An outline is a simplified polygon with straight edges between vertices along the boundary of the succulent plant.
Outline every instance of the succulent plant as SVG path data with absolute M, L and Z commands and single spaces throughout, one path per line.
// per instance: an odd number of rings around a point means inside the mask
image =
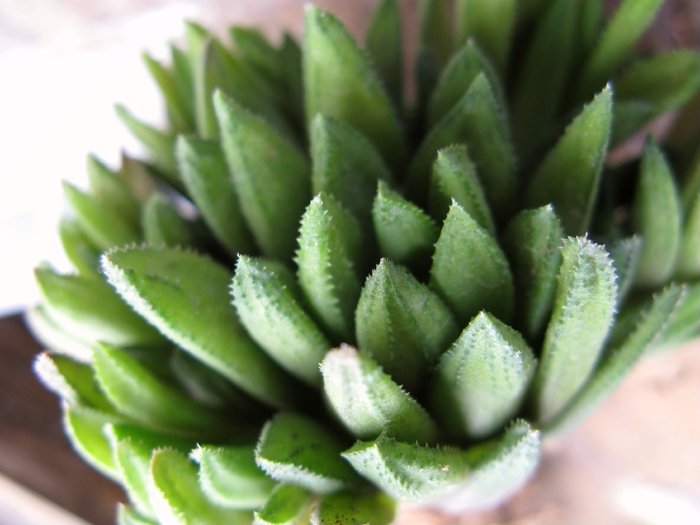
M 233 51 L 198 24 L 188 24 L 186 50 L 173 45 L 169 66 L 146 55 L 146 63 L 164 97 L 170 127 L 164 131 L 140 121 L 120 105 L 117 113 L 150 153 L 146 161 L 126 157 L 116 173 L 92 156 L 88 159 L 89 191 L 64 186 L 73 215 L 61 221 L 61 241 L 77 272 L 66 276 L 45 265 L 35 271 L 44 302 L 28 313 L 30 325 L 49 350 L 35 361 L 38 375 L 63 401 L 65 431 L 76 450 L 94 467 L 123 486 L 131 502 L 119 510 L 119 523 L 215 524 L 390 523 L 398 500 L 457 512 L 496 504 L 517 490 L 538 468 L 542 435 L 570 425 L 601 402 L 645 352 L 695 336 L 700 329 L 700 126 L 682 116 L 670 137 L 677 148 L 669 158 L 651 138 L 640 159 L 616 167 L 605 164 L 609 151 L 654 117 L 692 101 L 700 86 L 700 55 L 691 51 L 672 51 L 644 58 L 634 53 L 635 42 L 651 22 L 662 0 L 626 0 L 606 23 L 601 0 L 456 0 L 454 13 L 444 1 L 421 2 L 414 102 L 404 95 L 400 15 L 397 0 L 383 0 L 371 21 L 364 51 L 330 13 L 308 6 L 302 46 L 289 35 L 276 47 L 253 28 L 232 27 Z

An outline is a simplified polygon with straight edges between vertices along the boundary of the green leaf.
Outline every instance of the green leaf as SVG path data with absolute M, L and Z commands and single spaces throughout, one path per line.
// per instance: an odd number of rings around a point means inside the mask
M 532 427 L 525 420 L 516 420 L 505 431 L 501 437 L 467 451 L 471 468 L 466 479 L 452 491 L 434 500 L 431 504 L 444 512 L 454 514 L 459 514 L 492 508 L 506 500 L 521 488 L 536 473 L 541 454 L 541 443 L 540 432 Z
M 103 270 L 112 285 L 135 310 L 177 345 L 230 380 L 247 393 L 266 404 L 277 407 L 289 406 L 293 402 L 294 396 L 292 384 L 287 376 L 253 343 L 240 324 L 229 301 L 228 287 L 231 277 L 228 271 L 207 257 L 188 252 L 163 248 L 136 247 L 108 252 L 102 259 Z
M 100 389 L 91 366 L 78 362 L 64 356 L 41 353 L 34 359 L 33 370 L 47 389 L 52 391 L 68 404 L 72 406 L 78 405 L 106 413 L 112 413 L 115 409 Z
M 393 523 L 395 511 L 395 502 L 382 493 L 363 493 L 343 492 L 323 497 L 311 518 L 311 525 L 388 525 Z
M 590 223 L 593 206 L 597 195 L 600 177 L 608 146 L 612 119 L 612 89 L 606 86 L 581 112 L 567 128 L 555 146 L 549 152 L 535 173 L 526 193 L 526 204 L 531 208 L 551 203 L 560 217 L 566 234 L 572 235 L 585 233 Z
M 441 71 L 449 59 L 453 49 L 453 39 L 450 8 L 449 3 L 439 0 L 421 0 L 418 4 L 418 47 L 415 64 L 416 80 L 418 94 L 417 98 L 419 104 L 427 103 Z
M 449 351 L 442 356 L 435 370 L 430 397 L 434 413 L 440 418 L 443 425 L 453 436 L 477 439 L 487 437 L 499 429 L 518 411 L 536 367 L 536 360 L 532 351 L 520 334 L 483 310 L 467 326 Z
M 154 178 L 152 169 L 143 162 L 133 158 L 122 151 L 121 164 L 119 171 L 119 175 L 128 187 L 131 193 L 140 205 L 147 201 L 153 193 L 160 190 L 158 182 Z
M 192 452 L 191 456 L 199 465 L 199 482 L 203 492 L 213 503 L 229 508 L 242 510 L 259 508 L 266 502 L 276 484 L 262 472 L 255 462 L 254 446 L 208 446 L 199 447 Z
M 194 238 L 191 226 L 178 212 L 173 205 L 163 194 L 156 193 L 146 202 L 142 209 L 142 227 L 146 243 L 153 245 L 161 245 L 174 247 L 179 246 L 185 247 L 193 244 Z
M 439 229 L 433 220 L 419 207 L 396 192 L 391 190 L 388 185 L 380 181 L 372 208 L 372 216 L 375 232 L 379 246 L 381 255 L 389 258 L 398 263 L 419 269 L 425 266 L 433 250 L 433 246 L 439 236 Z
M 547 205 L 536 209 L 522 211 L 513 219 L 504 233 L 503 242 L 504 248 L 512 265 L 516 292 L 516 325 L 529 341 L 537 341 L 543 330 L 551 312 L 556 288 L 557 274 L 561 260 L 559 248 L 563 233 L 561 224 L 551 205 Z
M 310 196 L 310 171 L 308 162 L 301 151 L 261 118 L 249 112 L 218 91 L 214 96 L 214 103 L 222 135 L 224 155 L 233 174 L 233 182 L 240 201 L 241 210 L 258 244 L 266 256 L 290 260 L 294 249 L 295 236 L 299 220 Z
M 92 359 L 92 353 L 91 342 L 84 341 L 74 336 L 63 329 L 58 322 L 51 318 L 45 307 L 40 305 L 29 309 L 25 312 L 24 319 L 33 336 L 43 345 L 52 352 L 67 356 L 76 361 L 85 363 L 89 363 Z
M 305 525 L 309 522 L 312 509 L 312 496 L 304 489 L 291 485 L 280 484 L 275 489 L 267 501 L 261 509 L 255 512 L 254 525 Z
M 700 277 L 700 192 L 699 192 L 686 217 L 683 227 L 683 231 L 676 268 L 676 272 L 679 277 L 686 280 L 697 279 Z
M 100 340 L 117 345 L 149 345 L 161 343 L 163 338 L 128 307 L 104 282 L 76 275 L 62 275 L 47 267 L 40 267 L 35 270 L 35 276 L 41 293 L 51 317 L 65 330 L 73 336 L 88 341 Z
M 177 98 L 181 101 L 190 117 L 190 128 L 194 127 L 195 107 L 194 84 L 193 69 L 187 54 L 175 45 L 171 44 L 170 48 L 171 54 L 171 63 L 173 79 L 177 93 Z
M 252 517 L 250 513 L 226 509 L 210 502 L 202 492 L 199 486 L 196 467 L 181 453 L 168 448 L 155 451 L 151 459 L 149 491 L 150 500 L 158 521 L 165 524 L 181 525 L 249 525 Z
M 666 330 L 685 298 L 685 290 L 682 286 L 671 285 L 654 297 L 653 302 L 639 317 L 635 327 L 620 344 L 608 351 L 588 381 L 569 404 L 546 428 L 547 432 L 558 431 L 573 425 L 599 406 L 622 381 L 638 359 L 656 347 L 663 339 Z
M 539 145 L 551 135 L 557 117 L 574 59 L 577 13 L 570 0 L 556 0 L 551 2 L 537 24 L 527 48 L 515 86 L 512 105 L 513 109 L 513 126 L 517 144 L 522 155 L 528 158 Z
M 311 127 L 312 181 L 313 194 L 324 192 L 333 196 L 341 205 L 354 214 L 367 231 L 370 226 L 370 212 L 375 191 L 378 181 L 390 181 L 392 176 L 374 146 L 358 131 L 343 123 L 319 114 L 313 120 Z
M 642 239 L 636 235 L 634 236 L 620 239 L 613 243 L 609 250 L 614 265 L 617 278 L 618 291 L 617 306 L 621 306 L 624 302 L 635 281 L 638 266 L 642 247 Z
M 580 61 L 586 58 L 595 44 L 600 33 L 605 16 L 605 8 L 603 0 L 580 0 L 578 3 L 577 49 L 575 51 Z
M 298 278 L 302 290 L 315 317 L 332 335 L 335 340 L 351 341 L 353 330 L 353 316 L 361 288 L 360 273 L 360 238 L 359 227 L 353 217 L 338 204 L 331 196 L 319 194 L 312 200 L 302 218 L 299 236 L 299 248 L 297 252 Z
M 139 203 L 131 192 L 124 179 L 104 165 L 95 155 L 89 155 L 87 161 L 87 169 L 91 194 L 100 205 L 111 208 L 124 221 L 135 227 L 138 223 L 139 215 Z
M 221 433 L 223 415 L 212 411 L 191 399 L 186 395 L 163 382 L 135 359 L 122 350 L 99 342 L 94 349 L 94 366 L 97 379 L 106 396 L 121 414 L 149 428 L 177 433 L 193 434 L 199 431 L 206 434 Z
M 647 145 L 641 162 L 639 182 L 634 200 L 633 218 L 636 230 L 642 238 L 642 247 L 635 281 L 638 286 L 653 287 L 662 285 L 669 280 L 675 267 L 680 247 L 682 222 L 682 206 L 672 171 L 665 157 L 656 144 L 650 141 Z
M 280 53 L 284 77 L 284 86 L 287 94 L 284 108 L 289 114 L 295 125 L 301 129 L 305 127 L 304 87 L 303 82 L 302 59 L 302 52 L 297 40 L 286 31 L 283 36 L 282 45 Z
M 324 392 L 336 416 L 353 435 L 361 439 L 372 439 L 384 433 L 402 441 L 434 442 L 437 436 L 437 428 L 426 411 L 389 376 L 383 372 L 382 368 L 367 355 L 348 346 L 343 346 L 328 353 L 322 362 L 321 367 L 324 383 Z
M 381 436 L 375 440 L 368 442 L 359 441 L 343 454 L 355 470 L 394 499 L 414 503 L 420 503 L 445 493 L 463 481 L 468 473 L 469 467 L 465 453 L 457 448 L 449 447 L 433 447 L 415 444 L 402 443 L 385 436 Z
M 356 311 L 357 340 L 360 349 L 368 354 L 397 382 L 410 391 L 417 390 L 426 378 L 428 369 L 457 335 L 458 328 L 450 311 L 440 298 L 426 286 L 418 281 L 405 269 L 383 258 L 365 283 Z
M 475 167 L 469 156 L 468 148 L 463 145 L 454 145 L 438 151 L 436 160 L 433 165 L 429 199 L 431 212 L 434 217 L 441 219 L 447 214 L 450 204 L 453 199 L 483 228 L 493 234 L 495 233 L 494 221 Z
M 100 251 L 84 232 L 77 220 L 68 217 L 64 217 L 60 220 L 59 227 L 59 234 L 63 250 L 70 262 L 80 275 L 87 277 L 98 277 L 99 259 Z
M 357 480 L 353 471 L 340 455 L 343 448 L 342 443 L 325 428 L 307 417 L 291 413 L 283 412 L 278 414 L 266 424 L 262 431 L 256 450 L 256 462 L 269 476 L 278 481 L 299 486 L 320 494 L 330 493 L 355 484 Z
M 616 146 L 635 133 L 646 123 L 652 119 L 657 113 L 652 104 L 643 100 L 629 100 L 617 102 L 614 108 L 613 126 L 611 140 L 612 145 Z
M 700 283 L 686 284 L 687 292 L 682 302 L 678 307 L 665 332 L 662 342 L 664 346 L 676 346 L 681 343 L 688 341 L 700 334 L 700 319 L 697 314 L 700 309 Z
M 375 9 L 367 31 L 365 40 L 367 50 L 388 92 L 399 106 L 402 101 L 403 66 L 402 33 L 401 15 L 398 0 L 382 0 Z
M 562 257 L 552 317 L 547 328 L 538 370 L 534 383 L 533 398 L 538 421 L 548 421 L 565 407 L 585 382 L 594 369 L 614 317 L 617 294 L 616 277 L 611 259 L 603 247 L 583 238 L 569 238 L 564 241 L 561 251 Z
M 427 193 L 432 165 L 438 150 L 455 143 L 465 143 L 469 149 L 470 156 L 475 165 L 489 202 L 497 215 L 502 214 L 512 205 L 515 188 L 515 158 L 509 134 L 508 124 L 487 77 L 482 72 L 474 81 L 464 95 L 447 115 L 432 129 L 416 152 L 409 170 L 409 187 L 413 195 L 419 198 Z
M 105 425 L 119 420 L 118 416 L 111 415 L 82 407 L 63 405 L 63 427 L 72 447 L 85 462 L 110 479 L 118 483 L 120 482 L 119 474 L 114 462 L 109 441 L 103 431 Z
M 162 171 L 163 176 L 171 183 L 177 186 L 180 182 L 177 174 L 174 153 L 174 144 L 175 136 L 170 132 L 164 132 L 138 119 L 128 110 L 123 105 L 119 104 L 115 108 L 117 115 L 124 124 L 129 130 L 143 145 L 148 150 L 151 160 Z
M 453 201 L 436 244 L 432 263 L 430 285 L 446 302 L 456 315 L 459 322 L 466 323 L 481 310 L 488 310 L 500 319 L 508 320 L 512 313 L 514 296 L 513 279 L 507 260 L 493 237 L 476 223 L 457 203 Z
M 140 241 L 141 237 L 138 228 L 111 208 L 105 206 L 94 197 L 80 190 L 68 182 L 64 182 L 63 187 L 65 198 L 75 214 L 77 223 L 88 238 L 98 249 L 105 250 L 113 246 L 127 244 Z
M 180 90 L 173 71 L 168 69 L 148 54 L 144 53 L 143 58 L 149 72 L 159 89 L 163 98 L 172 127 L 178 131 L 187 131 L 193 128 L 194 122 L 188 103 L 184 97 L 185 93 Z
M 346 123 L 366 135 L 380 152 L 387 163 L 396 172 L 403 166 L 405 147 L 402 129 L 394 108 L 375 71 L 352 37 L 338 20 L 329 13 L 313 6 L 307 6 L 305 12 L 304 53 L 303 62 L 306 110 L 306 119 L 310 127 L 315 116 L 319 113 Z
M 592 93 L 601 88 L 605 83 L 624 62 L 632 51 L 636 42 L 652 22 L 663 0 L 624 0 L 606 26 L 596 45 L 583 68 L 578 91 L 579 99 L 585 99 Z
M 250 232 L 245 222 L 227 164 L 219 143 L 202 140 L 197 138 L 180 136 L 176 143 L 176 154 L 181 175 L 186 188 L 207 224 L 213 232 L 217 239 L 231 255 L 255 252 L 255 246 Z
M 121 503 L 117 503 L 117 512 L 116 521 L 117 525 L 158 525 L 153 521 L 145 517 L 132 508 Z
M 469 37 L 473 37 L 479 45 L 491 59 L 498 70 L 502 72 L 507 68 L 514 31 L 518 6 L 516 0 L 457 0 L 455 16 L 457 20 L 457 41 L 461 43 Z
M 297 377 L 314 386 L 319 386 L 321 382 L 318 365 L 326 352 L 331 346 L 314 322 L 306 313 L 300 303 L 298 289 L 291 271 L 278 262 L 270 260 L 254 259 L 244 256 L 239 256 L 231 290 L 234 304 L 241 322 L 251 336 L 278 364 Z
M 281 64 L 278 51 L 268 42 L 262 32 L 254 28 L 238 26 L 233 26 L 228 30 L 235 49 L 242 59 L 260 74 L 265 76 L 275 82 L 279 82 L 282 75 L 280 68 Z
M 442 71 L 434 90 L 430 98 L 428 110 L 428 123 L 429 129 L 439 122 L 454 106 L 462 97 L 479 74 L 484 74 L 494 90 L 498 101 L 503 101 L 503 94 L 498 75 L 487 58 L 471 38 L 461 49 L 454 54 Z

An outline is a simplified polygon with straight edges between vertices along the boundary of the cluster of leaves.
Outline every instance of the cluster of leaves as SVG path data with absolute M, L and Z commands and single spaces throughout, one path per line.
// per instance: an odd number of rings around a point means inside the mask
M 404 102 L 400 19 L 397 0 L 383 0 L 371 21 L 364 52 L 334 17 L 314 7 L 307 8 L 303 49 L 289 35 L 275 48 L 255 30 L 233 27 L 233 52 L 200 26 L 188 24 L 186 52 L 173 45 L 169 67 L 147 56 L 145 62 L 164 95 L 170 126 L 166 132 L 143 123 L 120 106 L 117 113 L 151 153 L 147 162 L 126 157 L 118 173 L 91 157 L 88 162 L 90 190 L 64 186 L 73 215 L 61 222 L 61 240 L 78 273 L 65 276 L 44 265 L 35 272 L 45 301 L 27 315 L 32 327 L 50 350 L 35 362 L 39 377 L 64 400 L 65 428 L 76 450 L 95 467 L 125 487 L 131 504 L 120 509 L 120 524 L 179 523 L 389 523 L 396 499 L 459 511 L 497 503 L 522 485 L 538 467 L 541 434 L 570 424 L 603 400 L 641 355 L 653 348 L 695 336 L 700 325 L 700 215 L 700 127 L 682 118 L 672 135 L 681 148 L 671 163 L 652 140 L 640 160 L 615 169 L 604 166 L 608 151 L 644 123 L 691 100 L 700 86 L 700 57 L 693 51 L 675 51 L 641 59 L 632 55 L 635 42 L 651 22 L 661 0 L 626 0 L 606 23 L 601 0 L 456 0 L 454 14 L 442 0 L 421 2 L 415 104 Z

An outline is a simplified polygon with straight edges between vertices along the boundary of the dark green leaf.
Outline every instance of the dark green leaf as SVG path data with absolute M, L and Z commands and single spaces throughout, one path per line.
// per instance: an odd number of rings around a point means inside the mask
M 385 495 L 379 492 L 371 493 L 363 493 L 343 492 L 323 497 L 311 518 L 311 525 L 389 525 L 393 522 L 395 511 L 395 502 Z
M 304 525 L 309 523 L 313 500 L 312 496 L 305 490 L 299 487 L 292 485 L 285 485 L 281 484 L 276 487 L 267 501 L 261 509 L 255 512 L 255 525 Z
M 398 105 L 402 103 L 403 64 L 401 15 L 398 0 L 382 0 L 375 9 L 365 38 L 367 50 L 372 58 L 375 66 L 385 85 L 387 90 Z
M 415 67 L 418 95 L 418 103 L 423 104 L 427 103 L 442 69 L 449 60 L 453 47 L 453 39 L 450 8 L 448 3 L 441 0 L 421 0 L 418 5 L 418 46 Z
M 258 30 L 250 27 L 232 26 L 229 30 L 230 36 L 236 51 L 243 59 L 246 62 L 262 75 L 266 76 L 270 80 L 278 82 L 283 74 L 281 70 L 281 64 L 278 52 L 266 39 L 264 35 Z
M 683 234 L 676 268 L 676 272 L 679 277 L 686 280 L 697 279 L 700 277 L 700 193 L 698 193 L 693 204 L 688 213 L 683 226 Z

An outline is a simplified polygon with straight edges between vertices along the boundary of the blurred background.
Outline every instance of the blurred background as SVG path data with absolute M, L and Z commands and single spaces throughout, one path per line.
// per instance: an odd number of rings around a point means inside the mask
M 19 312 L 36 298 L 31 269 L 42 259 L 65 268 L 56 230 L 57 220 L 63 210 L 60 182 L 63 178 L 81 186 L 86 185 L 85 158 L 92 151 L 109 164 L 116 165 L 122 148 L 137 154 L 140 148 L 114 115 L 114 103 L 121 102 L 146 121 L 159 123 L 163 108 L 140 57 L 144 49 L 157 58 L 166 58 L 166 43 L 181 38 L 184 19 L 194 19 L 221 33 L 231 22 L 260 26 L 275 40 L 284 29 L 300 35 L 304 0 L 0 0 L 0 262 L 0 317 Z M 547 455 L 536 480 L 508 506 L 480 516 L 458 519 L 404 511 L 401 523 L 524 524 L 699 524 L 700 516 L 700 347 L 691 345 L 676 352 L 653 357 L 644 362 L 607 405 L 574 434 L 548 444 Z M 6 377 L 0 378 L 0 525 L 110 523 L 119 492 L 75 459 L 63 439 L 56 401 L 31 377 L 30 361 L 38 349 L 15 316 L 0 320 L 0 367 Z M 686 45 L 700 48 L 700 0 L 668 0 L 643 45 L 664 48 Z M 357 34 L 362 34 L 375 0 L 318 0 L 314 3 L 330 8 Z M 408 16 L 416 9 L 417 0 L 401 0 Z

